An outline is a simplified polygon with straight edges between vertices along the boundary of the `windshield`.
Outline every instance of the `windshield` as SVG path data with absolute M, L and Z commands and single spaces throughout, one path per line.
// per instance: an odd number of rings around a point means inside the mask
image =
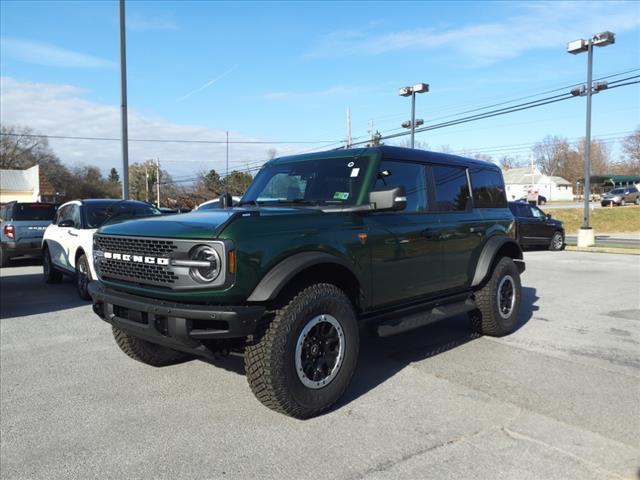
M 622 194 L 624 191 L 624 189 L 614 189 L 608 192 L 610 194 Z
M 51 221 L 55 214 L 58 205 L 41 203 L 27 203 L 23 204 L 19 203 L 15 205 L 13 212 L 13 220 L 18 221 Z
M 242 199 L 241 204 L 254 203 L 270 205 L 279 204 L 314 205 L 354 205 L 361 190 L 369 158 L 348 158 L 330 158 L 292 162 L 267 164 L 258 174 Z
M 133 218 L 139 218 L 158 215 L 162 215 L 162 212 L 155 207 L 147 204 L 135 202 L 126 202 L 119 201 L 119 202 L 100 204 L 92 204 L 86 205 L 85 210 L 87 228 L 98 228 L 103 225 L 119 222 Z

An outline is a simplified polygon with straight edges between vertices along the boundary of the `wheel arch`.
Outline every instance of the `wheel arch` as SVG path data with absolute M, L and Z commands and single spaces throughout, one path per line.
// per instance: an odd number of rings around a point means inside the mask
M 352 302 L 357 311 L 360 307 L 362 295 L 360 281 L 350 265 L 339 257 L 323 252 L 303 252 L 291 256 L 283 260 L 270 269 L 257 285 L 247 300 L 251 302 L 276 302 L 281 298 L 289 296 L 299 289 L 311 283 L 331 283 L 342 289 Z
M 500 236 L 494 236 L 487 241 L 479 257 L 472 282 L 470 287 L 477 287 L 483 284 L 490 275 L 494 264 L 499 258 L 508 257 L 513 259 L 520 273 L 524 272 L 525 266 L 522 249 L 518 243 L 512 238 Z

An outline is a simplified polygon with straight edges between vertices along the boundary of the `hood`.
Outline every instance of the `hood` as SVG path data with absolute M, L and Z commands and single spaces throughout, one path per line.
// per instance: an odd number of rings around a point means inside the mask
M 112 235 L 154 237 L 193 239 L 209 239 L 217 237 L 227 225 L 245 216 L 266 216 L 300 214 L 322 214 L 321 210 L 305 208 L 234 208 L 230 209 L 199 211 L 186 214 L 170 215 L 159 217 L 148 217 L 143 219 L 126 221 L 121 223 L 104 226 L 97 232 Z

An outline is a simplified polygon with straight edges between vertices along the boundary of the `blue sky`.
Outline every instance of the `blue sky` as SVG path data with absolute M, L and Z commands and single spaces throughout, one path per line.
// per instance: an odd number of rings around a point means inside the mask
M 595 51 L 594 75 L 602 76 L 640 68 L 640 4 L 636 2 L 407 2 L 233 2 L 131 2 L 127 3 L 127 54 L 131 138 L 223 139 L 227 129 L 232 140 L 336 142 L 346 137 L 345 112 L 350 107 L 354 137 L 366 135 L 370 119 L 381 133 L 396 128 L 409 116 L 409 100 L 397 96 L 398 87 L 426 81 L 432 90 L 418 97 L 417 115 L 427 123 L 461 111 L 585 81 L 586 55 L 568 55 L 565 42 L 608 29 L 618 34 L 615 45 Z M 114 137 L 119 135 L 118 2 L 1 2 L 0 64 L 2 79 L 2 123 L 29 125 L 44 134 Z M 550 133 L 575 138 L 584 135 L 584 99 L 578 98 L 540 108 L 420 134 L 416 139 L 437 150 L 444 144 L 456 151 L 482 151 L 499 155 L 498 146 L 525 144 L 511 152 L 527 157 L 527 145 Z M 201 168 L 223 168 L 224 146 L 140 143 L 131 146 L 131 162 L 158 156 L 169 171 L 180 177 Z M 640 125 L 640 88 L 636 85 L 605 92 L 595 97 L 593 133 L 614 139 Z M 120 164 L 118 143 L 54 140 L 50 142 L 65 163 L 94 163 L 106 169 Z M 269 145 L 231 145 L 231 167 L 238 167 L 264 160 Z M 273 145 L 281 153 L 305 150 L 321 143 Z

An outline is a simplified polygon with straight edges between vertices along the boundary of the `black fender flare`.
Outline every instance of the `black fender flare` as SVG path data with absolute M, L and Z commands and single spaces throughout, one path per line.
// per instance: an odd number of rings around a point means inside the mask
M 474 276 L 470 287 L 476 287 L 480 285 L 490 273 L 490 269 L 499 250 L 501 250 L 506 244 L 512 253 L 511 258 L 513 258 L 520 273 L 523 273 L 525 269 L 522 250 L 519 244 L 511 238 L 503 236 L 494 236 L 488 240 L 480 254 L 476 267 Z
M 354 271 L 351 265 L 342 259 L 334 255 L 328 253 L 315 251 L 313 252 L 304 252 L 295 254 L 288 257 L 278 263 L 267 272 L 255 288 L 247 300 L 249 302 L 263 302 L 275 299 L 287 283 L 299 273 L 309 267 L 320 264 L 335 264 L 347 268 L 354 276 L 357 280 L 359 278 Z

